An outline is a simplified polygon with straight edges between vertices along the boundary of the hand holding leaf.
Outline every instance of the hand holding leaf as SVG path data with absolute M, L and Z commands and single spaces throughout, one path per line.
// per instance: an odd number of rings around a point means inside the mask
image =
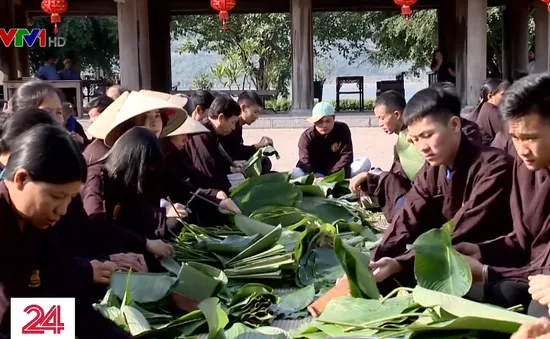
M 166 243 L 161 240 L 153 240 L 147 239 L 146 246 L 147 249 L 150 253 L 154 254 L 159 257 L 163 258 L 168 257 L 172 257 L 174 254 L 174 250 L 172 245 Z
M 541 318 L 533 322 L 522 325 L 518 331 L 510 339 L 550 339 L 550 320 L 545 318 Z
M 100 284 L 109 284 L 112 274 L 116 268 L 117 265 L 114 263 L 109 261 L 103 262 L 96 260 L 89 261 L 93 271 L 93 282 Z
M 377 283 L 383 282 L 385 280 L 389 277 L 400 272 L 402 269 L 401 264 L 392 258 L 386 257 L 374 262 L 370 262 L 369 267 L 373 270 L 373 274 L 375 278 Z

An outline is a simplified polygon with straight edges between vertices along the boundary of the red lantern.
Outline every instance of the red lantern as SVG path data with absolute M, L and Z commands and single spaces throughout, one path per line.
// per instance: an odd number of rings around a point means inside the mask
M 418 1 L 416 0 L 394 0 L 395 3 L 401 7 L 401 14 L 405 17 L 406 21 L 406 25 L 408 26 L 409 20 L 410 15 L 412 15 L 412 11 L 411 6 L 412 6 Z
M 547 4 L 548 10 L 550 13 L 550 0 L 540 0 L 543 2 Z
M 225 30 L 226 28 L 226 20 L 227 22 L 229 18 L 229 14 L 228 11 L 232 10 L 236 5 L 236 0 L 211 0 L 210 3 L 212 8 L 219 12 L 219 18 L 222 22 L 222 29 Z
M 51 23 L 55 24 L 54 29 L 54 33 L 57 34 L 58 32 L 58 28 L 57 24 L 61 22 L 61 18 L 60 15 L 67 11 L 68 7 L 66 0 L 42 0 L 41 6 L 43 11 L 51 15 Z

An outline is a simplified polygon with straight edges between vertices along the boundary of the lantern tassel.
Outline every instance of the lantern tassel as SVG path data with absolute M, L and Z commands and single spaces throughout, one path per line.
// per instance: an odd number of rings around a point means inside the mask
M 57 22 L 54 26 L 54 34 L 57 35 L 58 33 L 58 27 Z

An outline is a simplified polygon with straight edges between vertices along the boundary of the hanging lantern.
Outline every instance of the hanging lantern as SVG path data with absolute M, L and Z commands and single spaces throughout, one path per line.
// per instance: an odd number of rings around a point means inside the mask
M 222 29 L 225 30 L 226 28 L 226 22 L 227 22 L 229 18 L 229 14 L 228 12 L 233 9 L 236 5 L 236 0 L 211 0 L 210 3 L 212 8 L 219 12 L 219 18 L 222 22 Z
M 416 0 L 394 0 L 394 1 L 397 5 L 401 7 L 401 14 L 405 17 L 406 21 L 406 22 L 407 27 L 409 22 L 409 18 L 412 14 L 412 11 L 411 6 L 412 6 L 418 1 Z
M 540 0 L 543 2 L 547 4 L 548 10 L 550 13 L 550 0 Z
M 58 25 L 56 25 L 62 21 L 60 15 L 66 12 L 68 8 L 68 4 L 67 4 L 66 0 L 42 0 L 41 6 L 43 11 L 51 15 L 51 21 L 54 25 L 54 33 L 57 34 L 58 32 Z

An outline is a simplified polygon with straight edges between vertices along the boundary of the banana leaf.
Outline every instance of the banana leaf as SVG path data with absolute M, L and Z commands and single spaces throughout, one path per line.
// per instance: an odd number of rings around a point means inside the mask
M 229 306 L 228 313 L 233 322 L 240 322 L 250 326 L 255 327 L 270 324 L 274 317 L 274 315 L 270 313 L 270 309 L 273 303 L 277 303 L 279 299 L 273 292 L 271 288 L 265 285 L 255 283 L 243 286 L 233 297 Z
M 276 245 L 271 248 L 261 253 L 239 260 L 233 261 L 227 264 L 227 267 L 236 267 L 249 265 L 251 263 L 259 261 L 268 259 L 272 257 L 286 254 L 285 248 L 281 245 Z
M 317 216 L 294 207 L 270 206 L 265 206 L 253 212 L 250 216 L 250 218 L 275 226 L 280 225 L 291 230 L 304 230 L 307 224 L 317 222 L 322 224 L 323 220 Z
M 123 299 L 126 291 L 127 280 L 128 282 L 128 290 L 131 297 L 134 302 L 142 304 L 148 303 L 152 303 L 160 301 L 168 296 L 172 287 L 178 279 L 166 273 L 133 273 L 129 274 L 125 272 L 115 272 L 112 274 L 110 286 L 114 295 L 120 299 Z
M 337 237 L 335 240 L 335 253 L 347 276 L 352 296 L 357 298 L 374 299 L 380 299 L 380 294 L 375 279 L 369 267 L 371 259 L 370 253 L 363 253 L 342 241 L 342 239 Z
M 231 328 L 225 331 L 225 338 L 228 339 L 290 339 L 290 335 L 283 330 L 275 327 L 260 327 L 253 329 L 250 328 L 241 323 L 235 323 Z
M 304 211 L 314 215 L 328 223 L 335 223 L 339 221 L 343 221 L 347 223 L 353 223 L 359 226 L 363 223 L 362 222 L 358 215 L 343 205 L 338 201 L 320 197 L 304 196 L 301 202 L 296 207 Z
M 232 198 L 239 207 L 244 215 L 250 215 L 255 211 L 265 206 L 295 206 L 302 198 L 302 192 L 294 185 L 289 183 L 271 182 L 266 183 L 260 183 L 254 186 L 254 188 L 247 191 L 242 190 L 239 196 Z
M 235 226 L 247 236 L 253 236 L 258 235 L 264 236 L 268 234 L 274 230 L 278 225 L 270 225 L 265 223 L 251 218 L 241 214 L 236 214 L 233 219 Z
M 280 298 L 280 300 L 277 304 L 272 306 L 272 311 L 276 313 L 279 316 L 277 317 L 294 319 L 298 316 L 303 316 L 302 311 L 306 310 L 309 305 L 315 300 L 315 289 L 313 285 L 308 286 L 290 293 Z
M 218 298 L 210 298 L 203 301 L 199 304 L 199 309 L 204 315 L 208 324 L 208 339 L 219 339 L 224 338 L 224 328 L 228 325 L 229 321 L 227 315 L 220 306 Z
M 185 297 L 199 302 L 217 295 L 227 285 L 228 279 L 224 272 L 214 267 L 199 263 L 185 263 L 182 268 L 177 285 L 173 288 L 173 292 Z
M 261 235 L 257 234 L 253 236 L 244 236 L 232 235 L 228 236 L 222 240 L 208 238 L 199 243 L 199 246 L 204 248 L 209 251 L 219 254 L 227 256 L 235 255 L 241 252 L 256 242 L 261 238 Z
M 333 249 L 336 230 L 331 224 L 324 224 L 316 227 L 308 227 L 301 235 L 295 251 L 295 256 L 297 264 L 295 274 L 296 272 L 295 280 L 298 287 L 303 287 L 314 284 L 316 288 L 333 285 L 337 279 L 344 275 L 344 272 Z
M 440 229 L 433 229 L 425 233 L 418 237 L 411 247 L 415 252 L 414 273 L 419 286 L 436 291 L 458 296 L 463 296 L 470 290 L 472 283 L 472 276 L 470 267 L 461 254 L 454 250 L 452 246 L 451 233 L 454 226 L 452 219 Z
M 284 173 L 280 172 L 278 173 L 271 173 L 257 177 L 248 179 L 244 182 L 237 186 L 231 193 L 231 198 L 235 201 L 241 200 L 243 196 L 247 194 L 256 186 L 261 184 L 276 183 L 288 183 L 290 177 L 289 173 Z
M 294 262 L 292 255 L 287 255 L 285 256 L 280 256 L 274 259 L 271 259 L 271 262 L 265 263 L 254 263 L 248 266 L 243 266 L 231 269 L 226 269 L 225 272 L 228 276 L 235 279 L 242 275 L 246 276 L 253 274 L 260 274 L 278 272 L 282 267 L 292 265 Z
M 247 160 L 243 167 L 243 171 L 244 175 L 248 178 L 259 177 L 262 173 L 262 163 L 261 158 L 275 155 L 278 161 L 281 158 L 278 152 L 271 146 L 266 146 L 255 153 L 251 158 Z
M 136 336 L 136 338 L 147 339 L 171 339 L 180 337 L 181 335 L 188 336 L 193 334 L 200 333 L 200 330 L 207 322 L 201 311 L 197 310 L 182 316 L 170 322 L 155 328 Z
M 239 260 L 261 253 L 270 248 L 274 246 L 280 238 L 282 234 L 282 226 L 277 226 L 274 230 L 267 234 L 256 242 L 238 254 L 230 260 L 227 264 L 231 264 L 231 262 L 239 261 Z
M 314 181 L 315 181 L 315 177 L 313 173 L 311 173 L 309 174 L 298 178 L 292 179 L 289 182 L 296 185 L 313 185 Z

